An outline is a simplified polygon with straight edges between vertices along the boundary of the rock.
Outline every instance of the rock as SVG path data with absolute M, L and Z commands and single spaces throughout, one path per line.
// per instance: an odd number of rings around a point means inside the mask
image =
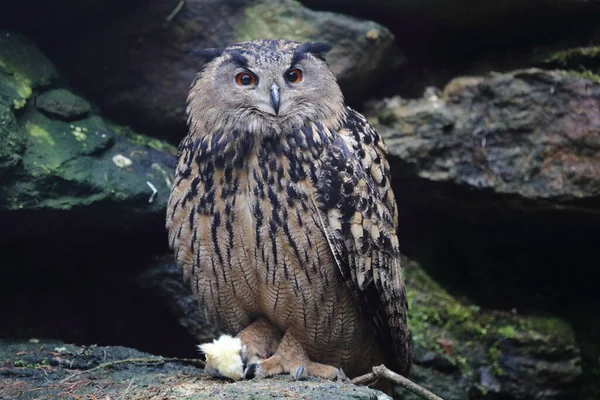
M 56 70 L 51 62 L 23 36 L 4 32 L 0 37 L 0 116 L 0 138 L 4 144 L 0 153 L 0 171 L 3 175 L 3 188 L 0 194 L 0 215 L 3 221 L 0 231 L 0 237 L 13 240 L 47 234 L 68 233 L 77 236 L 79 232 L 95 228 L 130 230 L 137 224 L 157 216 L 162 220 L 170 190 L 170 178 L 174 167 L 176 149 L 166 143 L 144 137 L 91 113 L 89 103 L 64 88 L 54 88 L 39 95 L 39 89 L 50 87 L 56 78 Z M 158 228 L 164 232 L 162 221 Z
M 396 97 L 373 103 L 369 115 L 389 147 L 400 216 L 399 236 L 402 250 L 418 260 L 435 279 L 474 298 L 482 305 L 505 310 L 533 308 L 563 315 L 576 327 L 582 353 L 582 397 L 592 399 L 598 397 L 598 349 L 587 333 L 600 304 L 596 296 L 596 280 L 589 277 L 590 260 L 598 259 L 597 237 L 600 233 L 600 215 L 597 211 L 600 199 L 600 84 L 590 78 L 589 62 L 583 72 L 570 70 L 546 71 L 536 69 L 518 70 L 510 73 L 455 78 L 441 92 L 430 88 L 420 100 L 408 101 Z M 521 358 L 519 348 L 537 354 L 535 340 L 515 346 L 507 339 L 500 348 L 510 356 L 497 358 L 507 369 L 502 377 L 495 376 L 493 368 L 475 368 L 480 384 L 486 391 L 500 393 L 510 387 L 524 387 L 522 382 L 511 382 L 513 373 L 541 373 L 539 366 Z M 576 54 L 593 58 L 594 50 L 568 51 L 564 58 L 547 56 L 540 59 L 569 60 L 561 68 L 573 68 Z M 573 367 L 567 362 L 549 366 L 542 362 L 546 374 L 559 383 L 554 374 Z M 539 378 L 530 374 L 530 394 Z M 557 393 L 551 387 L 543 393 Z
M 409 303 L 409 324 L 415 347 L 413 380 L 446 400 L 479 398 L 504 399 L 560 399 L 573 398 L 579 389 L 577 385 L 582 373 L 580 352 L 573 330 L 569 324 L 555 316 L 525 315 L 483 309 L 476 304 L 456 299 L 429 277 L 425 271 L 414 261 L 403 259 L 403 265 Z M 418 399 L 415 395 L 406 393 L 406 399 Z
M 54 89 L 37 96 L 35 104 L 38 109 L 50 117 L 54 117 L 66 121 L 71 121 L 84 118 L 91 111 L 91 107 L 89 103 L 80 97 L 75 95 L 66 89 Z
M 26 101 L 31 95 L 34 90 L 43 87 L 47 87 L 59 77 L 56 68 L 44 54 L 37 49 L 33 43 L 24 36 L 3 30 L 0 30 L 0 71 L 3 77 L 0 88 L 2 88 L 2 101 L 5 102 L 7 98 L 11 101 L 14 107 L 18 109 L 24 106 Z
M 186 398 L 191 400 L 212 399 L 216 397 L 229 398 L 275 399 L 280 398 L 327 399 L 382 400 L 390 398 L 380 392 L 366 387 L 320 380 L 312 378 L 297 382 L 286 376 L 232 383 L 211 379 L 202 370 L 184 363 L 168 360 L 131 349 L 117 346 L 111 347 L 92 346 L 86 347 L 74 346 L 57 341 L 35 340 L 29 342 L 10 342 L 0 339 L 0 398 L 55 398 L 59 396 L 109 398 L 140 399 Z M 117 361 L 115 365 L 94 369 L 102 364 Z M 141 359 L 145 361 L 117 363 L 126 359 Z
M 600 83 L 600 46 L 591 46 L 563 45 L 561 47 L 555 45 L 553 49 L 538 49 L 531 57 L 531 61 L 533 65 L 548 69 L 560 69 L 593 81 Z M 593 33 L 596 37 L 595 41 L 600 41 L 600 27 Z
M 600 156 L 600 85 L 577 76 L 532 69 L 486 78 L 458 78 L 449 83 L 441 94 L 430 93 L 429 97 L 421 101 L 404 103 L 399 98 L 387 101 L 382 113 L 372 115 L 380 121 L 379 126 L 393 155 L 400 157 L 416 169 L 419 177 L 430 181 L 451 182 L 478 190 L 490 190 L 496 193 L 515 195 L 524 200 L 539 201 L 539 210 L 547 209 L 550 203 L 565 204 L 582 199 L 591 199 L 600 194 L 600 170 L 594 167 Z
M 399 98 L 390 98 L 373 103 L 367 114 L 385 139 L 389 149 L 400 215 L 399 233 L 402 247 L 407 254 L 418 258 L 437 279 L 449 282 L 489 305 L 506 309 L 517 307 L 536 307 L 550 311 L 570 305 L 590 304 L 584 294 L 595 290 L 585 272 L 588 260 L 598 257 L 596 239 L 600 233 L 600 215 L 597 211 L 600 193 L 600 84 L 570 72 L 529 69 L 505 74 L 456 78 L 441 91 L 428 90 L 423 99 L 407 101 Z M 564 265 L 570 265 L 571 272 L 566 278 L 561 272 Z
M 260 38 L 284 38 L 302 41 L 327 41 L 334 46 L 327 59 L 340 82 L 348 99 L 357 100 L 386 72 L 404 60 L 389 30 L 373 22 L 360 20 L 343 15 L 309 10 L 294 0 L 239 0 L 221 1 L 191 0 L 176 8 L 177 3 L 152 0 L 138 6 L 126 8 L 103 24 L 58 42 L 55 48 L 48 47 L 51 55 L 63 65 L 71 80 L 72 84 L 96 102 L 104 112 L 123 123 L 150 134 L 178 143 L 185 131 L 185 103 L 189 88 L 201 63 L 189 55 L 192 51 L 206 47 L 222 46 L 234 42 Z
M 40 52 L 24 37 L 0 30 L 0 144 L 0 179 L 7 179 L 6 175 L 13 173 L 21 161 L 25 146 L 24 136 L 12 110 L 23 108 L 27 100 L 35 89 L 46 86 L 56 79 L 57 73 L 54 67 L 44 55 Z

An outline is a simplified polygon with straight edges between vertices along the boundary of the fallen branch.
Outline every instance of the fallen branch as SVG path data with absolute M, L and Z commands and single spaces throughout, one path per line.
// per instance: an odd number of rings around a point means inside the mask
M 443 400 L 442 398 L 436 395 L 406 378 L 390 370 L 384 365 L 383 365 L 373 367 L 373 372 L 354 378 L 351 382 L 356 385 L 376 380 L 378 378 L 384 378 L 393 382 L 419 396 L 427 400 Z
M 69 376 L 57 383 L 61 384 L 70 379 L 84 374 L 91 373 L 100 369 L 112 367 L 117 365 L 129 363 L 148 364 L 156 363 L 177 362 L 187 363 L 194 364 L 198 364 L 204 366 L 205 362 L 199 359 L 192 359 L 178 358 L 174 357 L 172 358 L 133 358 L 113 361 L 100 364 L 97 366 L 90 369 L 86 370 L 80 372 Z

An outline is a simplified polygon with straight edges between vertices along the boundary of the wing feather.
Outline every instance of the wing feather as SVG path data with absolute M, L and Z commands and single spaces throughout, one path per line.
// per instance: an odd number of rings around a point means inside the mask
M 362 115 L 348 107 L 348 117 L 346 125 L 333 140 L 322 160 L 322 167 L 317 189 L 315 204 L 321 216 L 321 221 L 342 276 L 346 281 L 360 308 L 368 317 L 383 349 L 393 348 L 393 356 L 388 361 L 391 368 L 404 375 L 409 374 L 412 355 L 412 350 L 407 321 L 407 300 L 400 267 L 400 251 L 396 234 L 397 222 L 397 207 L 391 186 L 389 164 L 386 159 L 387 150 L 380 136 Z

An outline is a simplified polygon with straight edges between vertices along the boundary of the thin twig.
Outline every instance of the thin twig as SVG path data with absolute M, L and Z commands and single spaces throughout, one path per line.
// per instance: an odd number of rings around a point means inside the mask
M 171 22 L 176 15 L 180 12 L 183 7 L 186 1 L 182 0 L 178 2 L 178 3 L 172 12 L 166 17 L 165 22 L 166 23 L 167 23 Z
M 374 380 L 378 378 L 385 378 L 395 383 L 417 395 L 427 400 L 443 400 L 442 398 L 436 395 L 406 378 L 390 370 L 384 365 L 382 365 L 373 367 L 373 372 L 357 377 L 352 380 L 352 384 L 360 384 Z
M 111 367 L 122 364 L 131 363 L 137 363 L 148 364 L 155 363 L 178 362 L 196 364 L 204 366 L 205 362 L 199 359 L 194 359 L 178 358 L 174 357 L 172 358 L 133 358 L 108 362 L 100 364 L 97 366 L 90 369 L 86 370 L 80 372 L 69 376 L 58 382 L 59 384 L 64 382 L 75 377 L 85 374 L 94 372 L 100 369 Z
M 134 380 L 134 378 L 132 378 L 128 386 L 124 392 L 121 396 L 119 396 L 118 400 L 123 399 L 130 389 Z
M 148 201 L 150 203 L 152 203 L 154 199 L 154 198 L 158 191 L 157 190 L 155 186 L 149 181 L 146 181 L 147 185 L 151 188 L 152 192 L 152 193 Z

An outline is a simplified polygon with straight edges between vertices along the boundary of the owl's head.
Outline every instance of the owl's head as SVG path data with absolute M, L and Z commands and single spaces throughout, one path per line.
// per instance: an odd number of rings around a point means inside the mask
M 243 131 L 261 135 L 276 135 L 301 127 L 309 122 L 320 122 L 332 129 L 340 128 L 345 112 L 343 96 L 334 76 L 324 58 L 332 46 L 322 43 L 303 43 L 281 40 L 258 40 L 233 44 L 227 47 L 201 50 L 195 53 L 206 61 L 192 85 L 188 99 L 189 122 L 192 134 L 208 135 L 217 131 L 226 132 Z

